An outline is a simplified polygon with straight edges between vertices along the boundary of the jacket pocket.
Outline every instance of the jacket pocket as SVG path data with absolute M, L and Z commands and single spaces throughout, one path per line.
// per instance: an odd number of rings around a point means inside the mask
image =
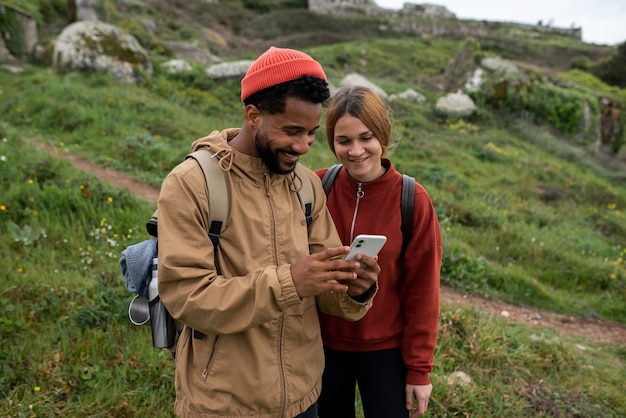
M 316 302 L 315 297 L 307 297 L 303 302 L 299 304 L 292 307 L 285 311 L 285 314 L 289 316 L 303 316 L 311 309 L 316 307 Z
M 205 382 L 212 366 L 215 355 L 220 340 L 218 335 L 205 334 L 200 338 L 195 338 L 190 335 L 189 340 L 192 346 L 194 368 L 200 371 L 200 380 Z

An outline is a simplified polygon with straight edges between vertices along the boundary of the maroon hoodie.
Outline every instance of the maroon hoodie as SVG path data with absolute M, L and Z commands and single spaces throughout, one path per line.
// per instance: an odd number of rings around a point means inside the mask
M 352 322 L 336 317 L 320 313 L 323 343 L 330 348 L 347 351 L 371 351 L 401 347 L 403 359 L 408 371 L 406 384 L 421 385 L 431 383 L 428 374 L 432 369 L 438 329 L 439 303 L 439 284 L 442 253 L 442 238 L 437 216 L 429 196 L 420 184 L 416 182 L 415 189 L 412 236 L 403 254 L 402 243 L 400 202 L 402 175 L 395 170 L 388 159 L 383 159 L 383 164 L 387 169 L 385 174 L 371 183 L 361 183 L 361 189 L 364 193 L 357 206 L 357 190 L 360 183 L 351 177 L 344 167 L 339 171 L 329 195 L 327 205 L 332 216 L 343 244 L 347 245 L 359 234 L 381 234 L 387 236 L 387 242 L 379 254 L 378 263 L 381 268 L 379 279 L 379 289 L 374 299 L 372 307 L 360 321 Z M 320 169 L 315 172 L 322 178 L 327 169 Z M 350 237 L 353 216 L 355 220 L 354 231 Z

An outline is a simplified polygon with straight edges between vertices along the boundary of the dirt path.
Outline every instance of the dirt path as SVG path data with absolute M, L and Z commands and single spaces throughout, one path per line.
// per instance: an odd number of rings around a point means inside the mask
M 441 300 L 444 304 L 460 306 L 470 305 L 480 311 L 518 323 L 553 329 L 562 335 L 580 335 L 604 342 L 615 342 L 626 345 L 626 327 L 621 324 L 561 314 L 535 308 L 521 307 L 477 296 L 460 293 L 450 288 L 442 287 L 441 292 Z M 159 189 L 128 177 L 116 171 L 98 166 L 90 161 L 79 157 L 54 151 L 55 155 L 72 163 L 85 171 L 93 173 L 102 181 L 117 187 L 124 187 L 138 196 L 151 201 L 158 200 Z M 50 150 L 50 147 L 31 141 L 30 142 L 34 145 Z
M 608 342 L 616 342 L 626 345 L 626 326 L 618 323 L 591 319 L 575 316 L 559 314 L 545 310 L 531 307 L 522 307 L 478 296 L 464 294 L 442 286 L 441 291 L 441 301 L 446 304 L 461 305 L 470 305 L 480 311 L 514 322 L 556 330 L 559 334 L 572 336 L 579 335 L 591 338 L 597 341 Z

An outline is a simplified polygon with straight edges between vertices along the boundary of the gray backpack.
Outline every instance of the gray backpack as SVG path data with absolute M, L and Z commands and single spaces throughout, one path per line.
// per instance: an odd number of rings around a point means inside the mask
M 183 327 L 181 323 L 172 318 L 158 296 L 158 241 L 158 210 L 156 210 L 146 225 L 146 229 L 153 238 L 127 247 L 122 253 L 120 265 L 127 289 L 137 295 L 130 303 L 128 314 L 132 324 L 142 325 L 150 321 L 154 348 L 165 348 L 174 354 L 177 341 Z M 192 158 L 196 160 L 203 172 L 209 192 L 210 224 L 208 232 L 209 237 L 214 246 L 215 263 L 218 270 L 217 257 L 220 236 L 226 225 L 229 213 L 229 202 L 228 189 L 224 173 L 219 167 L 219 162 L 208 150 L 203 149 L 187 154 L 186 158 Z M 313 187 L 301 164 L 297 164 L 295 172 L 302 181 L 302 186 L 298 195 L 308 226 L 312 221 L 312 210 L 314 199 Z M 195 337 L 201 337 L 199 331 L 194 331 Z

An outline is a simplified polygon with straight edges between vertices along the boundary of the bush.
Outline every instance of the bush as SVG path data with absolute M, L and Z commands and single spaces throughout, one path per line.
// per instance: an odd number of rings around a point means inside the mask
M 598 64 L 592 68 L 592 72 L 599 78 L 608 84 L 622 88 L 626 88 L 626 71 L 623 70 L 626 68 L 626 41 L 618 47 L 617 54 L 607 59 L 603 60 Z
M 600 110 L 597 96 L 572 88 L 568 89 L 557 86 L 553 84 L 537 80 L 525 82 L 519 81 L 506 81 L 495 84 L 486 83 L 477 95 L 477 102 L 486 102 L 511 112 L 525 116 L 529 115 L 534 122 L 540 124 L 546 124 L 569 136 L 580 134 L 586 143 L 594 140 L 594 129 L 600 118 Z M 591 117 L 587 118 L 586 113 L 590 113 Z
M 585 71 L 589 70 L 592 65 L 592 62 L 588 57 L 584 56 L 580 56 L 573 59 L 570 65 L 571 69 L 577 69 Z

